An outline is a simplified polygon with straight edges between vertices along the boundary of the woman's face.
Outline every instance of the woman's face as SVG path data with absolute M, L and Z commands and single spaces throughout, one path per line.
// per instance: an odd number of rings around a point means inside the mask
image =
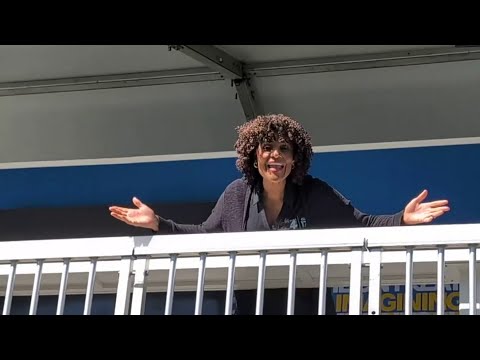
M 258 148 L 256 154 L 257 158 L 258 170 L 263 179 L 271 182 L 278 183 L 286 180 L 292 170 L 293 160 L 293 148 L 291 144 L 284 142 L 275 141 L 273 142 L 269 142 L 261 143 Z

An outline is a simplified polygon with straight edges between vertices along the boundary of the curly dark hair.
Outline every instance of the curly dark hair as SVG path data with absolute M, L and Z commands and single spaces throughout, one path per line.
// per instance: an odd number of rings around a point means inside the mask
M 313 152 L 310 137 L 304 128 L 298 122 L 291 118 L 282 114 L 271 114 L 258 116 L 251 120 L 236 128 L 239 135 L 238 139 L 235 144 L 235 149 L 238 155 L 236 162 L 237 168 L 243 173 L 246 180 L 249 185 L 253 185 L 258 184 L 261 176 L 257 170 L 253 166 L 256 159 L 256 151 L 259 145 L 266 142 L 279 141 L 284 141 L 290 143 L 293 147 L 294 167 L 289 177 L 295 184 L 302 184 L 303 180 L 309 169 Z

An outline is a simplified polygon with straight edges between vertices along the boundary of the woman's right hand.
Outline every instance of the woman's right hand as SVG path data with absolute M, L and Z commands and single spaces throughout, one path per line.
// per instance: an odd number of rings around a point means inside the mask
M 110 213 L 113 217 L 126 223 L 133 226 L 151 229 L 158 232 L 159 227 L 158 220 L 154 212 L 151 208 L 144 204 L 137 198 L 133 196 L 132 203 L 139 209 L 131 208 L 126 208 L 122 207 L 114 206 L 109 207 Z

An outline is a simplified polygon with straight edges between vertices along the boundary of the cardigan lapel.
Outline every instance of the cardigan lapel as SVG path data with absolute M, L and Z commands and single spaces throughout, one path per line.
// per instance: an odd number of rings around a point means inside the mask
M 252 187 L 247 185 L 247 189 L 246 189 L 244 202 L 242 227 L 241 231 L 246 231 L 247 226 L 248 214 L 249 209 L 250 205 L 250 201 L 252 193 Z

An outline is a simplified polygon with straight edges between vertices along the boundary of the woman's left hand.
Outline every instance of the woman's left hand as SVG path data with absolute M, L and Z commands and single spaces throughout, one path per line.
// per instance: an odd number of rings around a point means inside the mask
M 432 222 L 435 219 L 441 216 L 450 209 L 447 205 L 449 200 L 440 200 L 426 203 L 422 203 L 426 198 L 428 194 L 428 190 L 423 190 L 420 194 L 409 202 L 405 208 L 403 216 L 403 222 L 408 225 L 412 225 Z

